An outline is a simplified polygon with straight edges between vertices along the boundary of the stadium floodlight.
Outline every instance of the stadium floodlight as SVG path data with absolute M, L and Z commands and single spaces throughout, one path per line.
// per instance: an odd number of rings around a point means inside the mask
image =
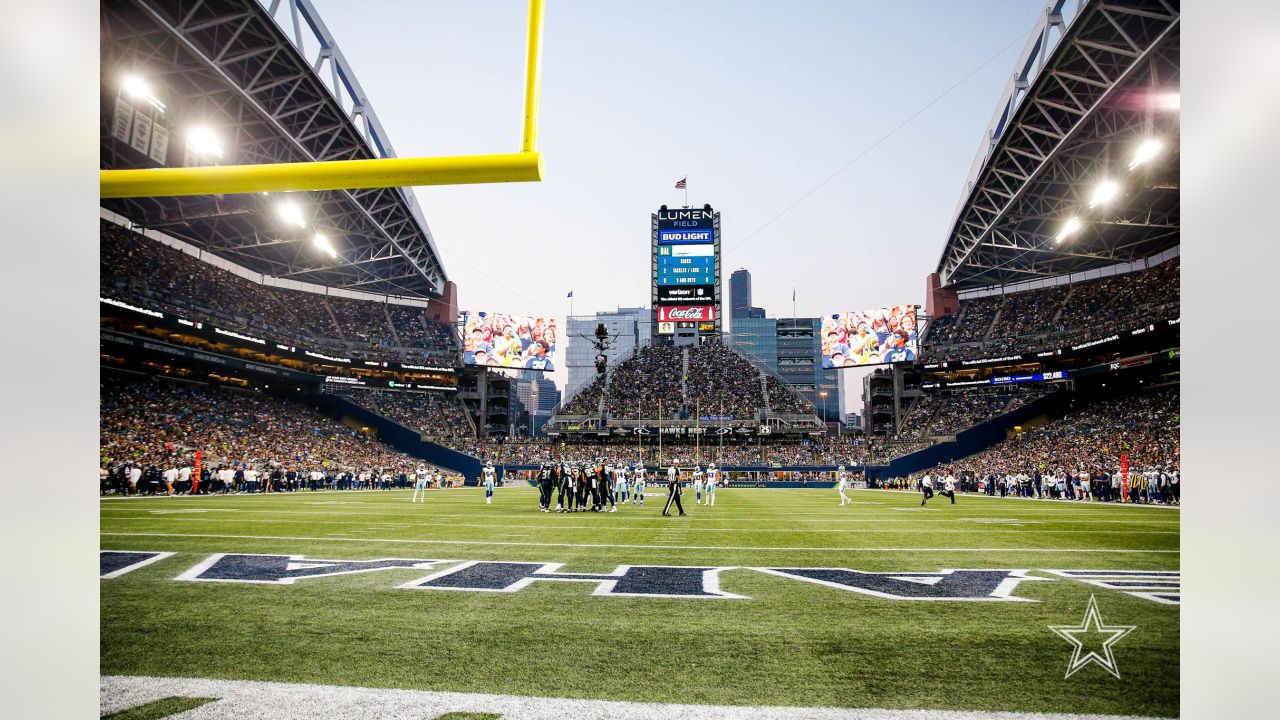
M 1172 111 L 1180 111 L 1180 92 L 1174 91 L 1158 94 L 1155 98 L 1154 103 L 1157 109 Z
M 1089 205 L 1091 208 L 1099 205 L 1103 205 L 1109 202 L 1117 196 L 1120 190 L 1119 184 L 1113 180 L 1107 179 L 1100 182 L 1094 189 Z
M 1066 221 L 1056 237 L 1057 242 L 1061 242 L 1071 235 L 1078 231 L 1082 227 L 1083 223 L 1078 216 L 1073 216 Z
M 327 237 L 321 233 L 316 233 L 313 239 L 313 245 L 317 248 L 327 253 L 330 257 L 335 258 L 339 255 Z
M 1152 159 L 1158 155 L 1163 148 L 1163 144 L 1160 140 L 1153 138 L 1145 140 L 1139 144 L 1128 167 L 1132 170 Z
M 121 88 L 126 95 L 138 100 L 145 100 L 158 110 L 163 111 L 165 108 L 164 104 L 157 99 L 151 91 L 150 87 L 146 81 L 140 76 L 131 74 L 124 77 L 121 84 Z
M 187 136 L 188 144 L 188 149 L 197 155 L 221 158 L 224 154 L 221 141 L 213 130 L 206 126 L 195 126 L 188 130 Z
M 287 224 L 294 225 L 301 228 L 306 226 L 305 219 L 301 208 L 298 203 L 290 199 L 287 199 L 280 202 L 277 208 L 278 217 Z

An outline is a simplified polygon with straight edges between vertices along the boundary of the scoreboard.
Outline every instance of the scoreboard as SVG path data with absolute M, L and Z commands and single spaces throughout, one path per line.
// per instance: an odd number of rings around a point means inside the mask
M 685 208 L 673 209 L 663 206 L 651 216 L 652 272 L 652 321 L 659 337 L 664 339 L 676 336 L 688 343 L 690 337 L 718 335 L 721 329 L 720 214 L 707 205 L 702 208 Z

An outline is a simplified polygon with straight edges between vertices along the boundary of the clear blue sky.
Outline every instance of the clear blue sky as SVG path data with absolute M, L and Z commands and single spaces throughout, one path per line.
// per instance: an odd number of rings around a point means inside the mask
M 545 178 L 542 183 L 424 188 L 416 191 L 464 308 L 566 315 L 566 292 L 575 290 L 574 313 L 648 304 L 649 215 L 658 205 L 682 203 L 673 183 L 688 174 L 690 204 L 710 203 L 722 213 L 725 275 L 742 266 L 753 272 L 754 301 L 775 316 L 791 316 L 794 285 L 799 316 L 874 306 L 922 302 L 925 276 L 936 266 L 966 174 L 1017 56 L 1043 8 L 1042 0 L 985 0 L 969 2 L 606 2 L 594 0 L 549 0 L 545 20 L 539 148 L 544 154 Z M 472 2 L 315 0 L 402 156 L 517 151 L 519 146 L 526 5 L 522 0 Z M 1010 43 L 1002 55 L 746 244 L 745 237 Z

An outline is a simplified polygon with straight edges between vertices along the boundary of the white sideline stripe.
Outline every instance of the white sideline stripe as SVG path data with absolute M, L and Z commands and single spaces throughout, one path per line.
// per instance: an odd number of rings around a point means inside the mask
M 331 541 L 421 544 L 540 547 L 574 547 L 597 548 L 711 550 L 743 551 L 830 552 L 993 552 L 1155 554 L 1180 554 L 1180 550 L 1073 548 L 1048 548 L 990 547 L 983 548 L 943 547 L 772 547 L 738 546 L 659 545 L 587 543 L 555 543 L 376 538 L 356 538 L 187 533 L 127 532 L 100 532 L 101 536 L 144 537 L 173 537 L 305 541 Z
M 613 720 L 726 720 L 730 718 L 748 720 L 962 720 L 973 718 L 988 720 L 1153 720 L 1133 716 L 942 710 L 899 710 L 863 708 L 698 705 L 587 700 L 506 695 L 206 679 L 104 676 L 100 677 L 100 713 L 106 715 L 171 696 L 214 697 L 219 700 L 180 714 L 184 720 L 235 720 L 250 717 L 266 720 L 360 720 L 367 719 L 418 720 L 458 712 L 499 714 L 503 720 Z
M 510 529 L 567 530 L 641 531 L 658 529 L 652 526 L 581 525 L 546 524 L 538 525 L 455 523 L 413 523 L 378 527 L 373 529 L 397 529 L 411 527 L 486 528 Z M 112 522 L 140 521 L 145 522 L 169 521 L 195 523 L 265 523 L 274 524 L 289 523 L 315 525 L 354 525 L 369 526 L 368 522 L 352 520 L 307 520 L 234 518 L 230 519 L 208 518 L 158 518 L 145 516 L 112 518 Z M 831 529 L 825 528 L 801 529 L 770 529 L 748 526 L 710 527 L 680 526 L 680 532 L 751 532 L 771 534 L 790 533 L 809 534 L 814 533 L 857 534 L 868 532 L 862 528 Z M 930 529 L 929 533 L 943 533 L 962 534 L 975 532 L 1032 533 L 1080 534 L 1080 530 L 1030 528 L 1014 529 L 1000 526 L 1007 525 L 1021 525 L 1025 523 L 1004 519 L 978 521 L 982 528 Z M 1102 529 L 1092 530 L 1090 534 L 1147 534 L 1178 535 L 1180 530 L 1121 530 Z M 673 531 L 669 526 L 661 529 L 661 534 Z M 913 529 L 892 532 L 918 532 Z M 1035 525 L 1043 521 L 1024 521 Z M 894 521 L 867 521 L 881 523 L 891 523 Z
M 1092 501 L 1085 501 L 1013 496 L 1001 497 L 997 495 L 989 496 L 984 493 L 965 493 L 957 497 L 983 500 L 1052 502 L 1064 506 L 1098 508 L 1137 508 L 1179 510 L 1181 505 L 1168 505 L 1161 503 L 1142 504 L 1138 503 L 1115 503 Z M 859 493 L 891 493 L 915 495 L 919 495 L 921 491 L 913 490 L 883 489 L 864 489 L 853 491 Z

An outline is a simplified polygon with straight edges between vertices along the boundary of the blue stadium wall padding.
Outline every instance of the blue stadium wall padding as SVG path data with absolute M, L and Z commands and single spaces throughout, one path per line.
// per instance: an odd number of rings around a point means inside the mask
M 349 416 L 362 424 L 376 429 L 378 438 L 400 451 L 429 463 L 463 475 L 467 485 L 477 485 L 481 471 L 481 461 L 474 457 L 422 439 L 418 432 L 373 412 L 343 397 L 325 393 L 320 393 L 310 397 L 314 402 L 333 413 Z
M 1007 431 L 1013 427 L 1050 412 L 1065 402 L 1070 393 L 1058 392 L 1037 399 L 1008 413 L 976 425 L 957 434 L 955 442 L 942 443 L 896 458 L 887 466 L 868 469 L 868 478 L 881 479 L 906 476 L 913 473 L 964 458 L 990 448 L 1007 437 Z

